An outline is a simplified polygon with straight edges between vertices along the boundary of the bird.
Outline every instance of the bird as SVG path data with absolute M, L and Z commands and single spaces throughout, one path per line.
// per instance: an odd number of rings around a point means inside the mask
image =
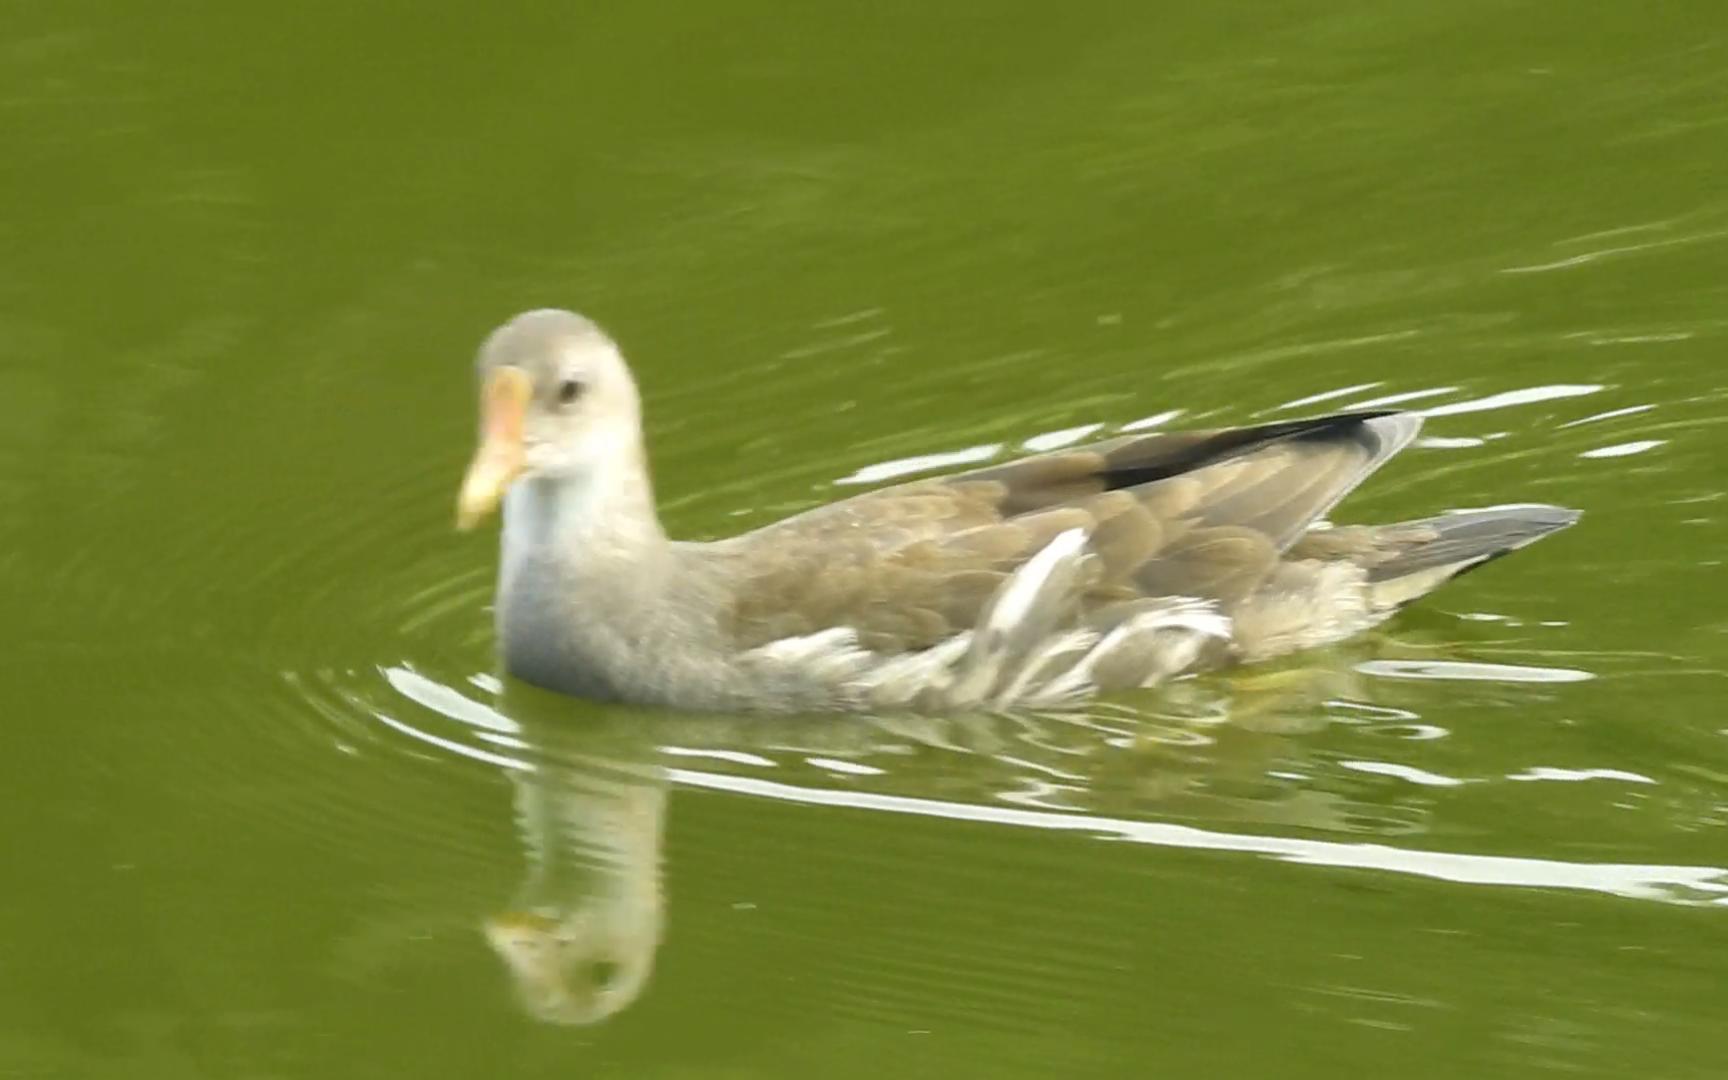
M 643 439 L 641 395 L 619 345 L 591 319 L 564 309 L 524 311 L 489 333 L 478 350 L 479 439 L 457 498 L 457 528 L 469 529 L 503 509 L 494 621 L 502 668 L 527 683 L 580 698 L 709 713 L 959 713 L 1080 709 L 1096 696 L 1335 643 L 1373 627 L 1449 580 L 1575 523 L 1577 510 L 1522 503 L 1378 525 L 1331 526 L 1326 517 L 1339 501 L 1417 436 L 1422 417 L 1399 411 L 1353 411 L 1225 429 L 1134 434 L 866 491 L 727 538 L 697 542 L 669 538 L 658 515 Z

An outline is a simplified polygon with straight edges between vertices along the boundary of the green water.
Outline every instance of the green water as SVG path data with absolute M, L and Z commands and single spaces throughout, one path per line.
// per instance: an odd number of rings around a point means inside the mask
M 1194 5 L 740 5 L 318 6 L 75 1 L 7 6 L 0 66 L 0 522 L 7 872 L 0 896 L 0 1078 L 919 1077 L 1728 1076 L 1728 632 L 1723 450 L 1728 398 L 1728 10 L 1718 3 L 1271 2 Z M 492 538 L 450 532 L 452 497 L 473 436 L 472 347 L 516 309 L 576 306 L 616 332 L 640 371 L 665 518 L 678 535 L 720 535 L 842 493 L 925 455 L 999 452 L 1087 425 L 1243 423 L 1396 397 L 1433 412 L 1426 438 L 1353 499 L 1343 517 L 1376 520 L 1527 499 L 1582 507 L 1580 527 L 1462 581 L 1374 638 L 1274 671 L 1202 679 L 1066 721 L 764 722 L 643 715 L 552 700 L 490 679 Z

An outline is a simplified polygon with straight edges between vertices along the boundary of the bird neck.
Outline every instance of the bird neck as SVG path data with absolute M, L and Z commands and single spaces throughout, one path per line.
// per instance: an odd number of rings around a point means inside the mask
M 671 548 L 656 513 L 652 489 L 639 447 L 628 455 L 607 461 L 603 466 L 556 475 L 528 477 L 513 485 L 505 500 L 503 539 L 503 559 L 506 575 L 531 562 L 593 573 L 634 564 L 659 562 Z

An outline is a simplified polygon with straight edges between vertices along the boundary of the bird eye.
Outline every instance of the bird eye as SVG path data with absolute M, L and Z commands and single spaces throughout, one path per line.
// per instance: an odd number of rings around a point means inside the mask
M 566 379 L 559 384 L 558 391 L 558 399 L 560 404 L 567 405 L 574 403 L 583 394 L 584 386 L 580 381 L 575 379 Z

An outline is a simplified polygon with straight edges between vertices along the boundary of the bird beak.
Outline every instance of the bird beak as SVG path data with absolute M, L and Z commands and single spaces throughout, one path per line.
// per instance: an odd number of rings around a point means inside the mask
M 456 527 L 460 530 L 472 529 L 497 507 L 508 487 L 525 467 L 524 430 L 527 407 L 531 397 L 532 385 L 527 374 L 518 367 L 499 367 L 489 375 L 481 392 L 481 442 L 464 478 L 457 505 Z

